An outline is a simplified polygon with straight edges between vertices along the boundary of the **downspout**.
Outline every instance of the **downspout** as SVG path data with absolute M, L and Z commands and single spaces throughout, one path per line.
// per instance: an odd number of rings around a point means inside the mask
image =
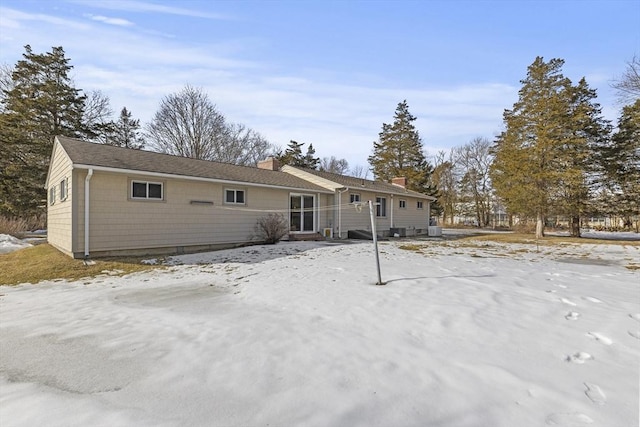
M 391 201 L 390 218 L 390 228 L 394 228 L 394 196 L 392 193 L 390 197 Z
M 338 212 L 338 236 L 341 240 L 342 238 L 342 225 L 341 221 L 342 215 L 341 216 L 342 211 L 342 207 L 341 198 L 342 193 L 349 191 L 349 187 L 345 187 L 342 191 L 338 190 L 338 208 L 337 206 Z
M 316 232 L 320 233 L 321 223 L 321 211 L 320 209 L 321 205 L 320 200 L 321 194 L 317 192 L 317 206 L 316 211 L 314 216 L 315 216 L 317 221 L 316 224 Z
M 84 258 L 87 259 L 89 258 L 89 213 L 90 181 L 92 177 L 93 173 L 93 169 L 89 169 L 87 175 L 85 179 L 85 186 L 84 215 Z

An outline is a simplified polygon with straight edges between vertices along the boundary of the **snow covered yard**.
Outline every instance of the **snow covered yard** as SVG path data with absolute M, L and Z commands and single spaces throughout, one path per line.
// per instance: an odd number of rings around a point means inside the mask
M 591 244 L 551 246 L 520 245 L 462 241 L 405 241 L 381 243 L 382 277 L 389 284 L 377 287 L 372 244 L 288 243 L 169 258 L 170 268 L 120 277 L 105 276 L 68 283 L 63 281 L 0 288 L 0 425 L 7 426 L 451 426 L 637 426 L 639 410 L 640 315 L 640 270 L 625 267 L 640 266 L 640 246 Z

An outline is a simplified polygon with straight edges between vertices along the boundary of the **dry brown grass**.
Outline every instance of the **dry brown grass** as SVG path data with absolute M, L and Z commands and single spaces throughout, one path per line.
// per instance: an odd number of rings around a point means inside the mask
M 509 233 L 497 233 L 495 234 L 488 234 L 471 236 L 465 237 L 459 240 L 466 241 L 490 241 L 500 243 L 530 244 L 544 246 L 554 246 L 572 244 L 603 244 L 640 247 L 640 241 L 611 240 L 586 238 L 580 238 L 561 236 L 547 236 L 537 240 L 533 235 L 529 234 Z
M 4 234 L 11 235 L 15 237 L 21 238 L 26 232 L 44 228 L 47 220 L 43 217 L 36 216 L 24 218 L 0 216 L 0 234 Z
M 85 265 L 84 261 L 71 258 L 47 244 L 38 245 L 0 255 L 0 285 L 13 285 L 21 283 L 36 283 L 46 280 L 65 279 L 74 280 L 86 277 L 94 277 L 107 272 L 112 275 L 122 275 L 134 272 L 148 270 L 162 267 L 141 264 L 141 258 L 115 258 L 96 260 L 94 265 Z

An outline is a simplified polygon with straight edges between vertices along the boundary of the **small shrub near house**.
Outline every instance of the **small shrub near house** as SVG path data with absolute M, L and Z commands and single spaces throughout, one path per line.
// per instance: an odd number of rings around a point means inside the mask
M 280 214 L 272 214 L 259 218 L 254 228 L 255 229 L 256 237 L 268 244 L 275 244 L 288 234 L 288 224 L 286 218 Z

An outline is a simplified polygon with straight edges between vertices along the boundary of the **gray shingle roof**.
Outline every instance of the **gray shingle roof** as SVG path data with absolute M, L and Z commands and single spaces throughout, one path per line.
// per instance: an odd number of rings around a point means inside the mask
M 309 190 L 315 192 L 330 193 L 326 189 L 294 176 L 283 172 L 202 160 L 176 156 L 141 150 L 136 150 L 88 142 L 76 139 L 58 136 L 58 140 L 74 164 L 155 173 L 159 173 L 184 177 L 195 177 L 215 180 L 239 182 L 295 189 Z
M 327 172 L 303 168 L 297 168 L 306 172 L 333 182 L 345 187 L 355 190 L 359 189 L 390 194 L 412 196 L 431 200 L 435 200 L 434 198 L 424 194 L 403 188 L 403 187 L 380 181 L 374 181 Z

